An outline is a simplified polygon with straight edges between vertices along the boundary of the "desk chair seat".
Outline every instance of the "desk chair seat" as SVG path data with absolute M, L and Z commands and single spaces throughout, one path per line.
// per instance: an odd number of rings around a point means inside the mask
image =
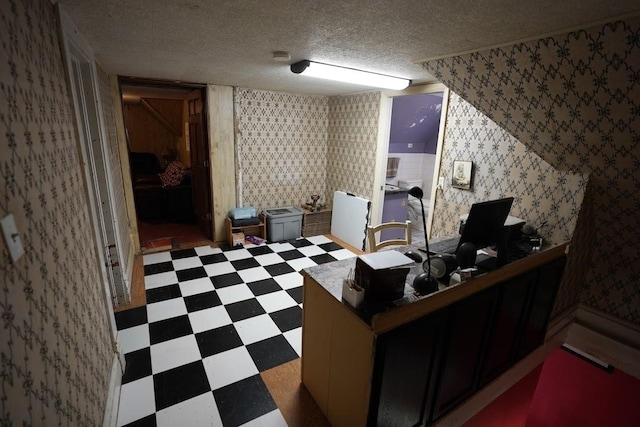
M 406 222 L 394 222 L 382 223 L 376 226 L 368 226 L 367 229 L 368 242 L 370 252 L 376 252 L 382 248 L 394 245 L 407 245 L 411 244 L 411 221 L 407 220 Z M 404 230 L 404 239 L 400 238 L 381 241 L 377 239 L 376 234 L 381 231 L 390 229 L 399 230 Z

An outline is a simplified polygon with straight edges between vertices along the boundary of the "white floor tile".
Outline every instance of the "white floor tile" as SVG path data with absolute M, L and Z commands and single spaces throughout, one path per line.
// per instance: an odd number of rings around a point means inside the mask
M 202 267 L 203 265 L 199 257 L 195 256 L 193 257 L 178 259 L 172 261 L 174 268 L 177 271 L 197 267 Z
M 300 273 L 296 272 L 275 276 L 274 279 L 283 289 L 290 289 L 298 287 L 303 285 L 303 277 Z
M 316 246 L 308 246 L 304 247 L 298 248 L 298 251 L 302 253 L 304 255 L 308 257 L 310 256 L 319 255 L 326 253 L 326 251 Z
M 177 426 L 186 427 L 205 427 L 209 426 L 213 427 L 221 426 L 222 422 L 213 394 L 209 392 L 195 397 L 169 407 L 157 412 L 156 417 L 157 427 L 173 427 Z
M 145 417 L 154 413 L 156 409 L 155 404 L 155 398 L 153 380 L 152 375 L 139 380 L 133 381 L 122 385 L 120 391 L 120 400 L 118 414 L 117 425 L 122 426 L 141 418 Z
M 209 264 L 204 266 L 206 272 L 209 277 L 219 275 L 231 273 L 235 271 L 235 269 L 232 264 L 228 261 L 224 261 L 217 263 Z
M 183 297 L 189 296 L 201 293 L 213 291 L 214 287 L 212 281 L 207 277 L 186 281 L 180 282 L 179 285 L 181 293 Z
M 247 345 L 256 342 L 281 334 L 279 329 L 268 314 L 264 314 L 240 321 L 234 323 L 234 326 L 244 344 Z
M 153 375 L 161 372 L 199 360 L 201 356 L 196 340 L 195 335 L 189 335 L 159 343 L 151 346 L 150 351 Z
M 260 303 L 267 313 L 270 313 L 294 306 L 298 304 L 287 292 L 283 290 L 283 291 L 272 292 L 267 294 L 256 297 L 259 303 Z
M 282 414 L 279 409 L 277 409 L 242 425 L 242 427 L 286 427 L 288 426 Z
M 255 267 L 238 271 L 238 273 L 241 278 L 245 283 L 249 283 L 260 280 L 263 280 L 271 277 L 271 276 L 264 267 Z
M 332 242 L 332 240 L 323 235 L 319 235 L 315 236 L 307 237 L 306 239 L 312 243 L 316 245 L 318 245 Z
M 129 328 L 118 331 L 118 338 L 124 354 L 150 346 L 150 341 L 148 324 L 144 324 L 139 326 Z
M 286 332 L 283 334 L 285 338 L 293 348 L 299 356 L 302 356 L 302 348 L 301 344 L 302 328 L 300 327 Z
M 147 305 L 147 314 L 148 322 L 150 323 L 175 317 L 181 315 L 187 314 L 187 310 L 183 298 L 175 298 Z
M 242 259 L 251 258 L 252 256 L 250 252 L 246 249 L 237 249 L 233 250 L 224 252 L 226 258 L 230 261 L 232 261 Z
M 332 256 L 339 260 L 351 258 L 357 256 L 356 254 L 346 249 L 340 249 L 338 250 L 329 252 Z
M 214 254 L 223 252 L 220 248 L 214 248 L 210 246 L 200 246 L 202 247 L 198 247 L 194 248 L 197 255 L 201 256 Z
M 167 252 L 162 252 L 144 255 L 143 256 L 143 265 L 147 265 L 154 264 L 162 262 L 171 261 L 171 256 L 169 251 L 165 251 Z
M 212 391 L 256 374 L 259 372 L 246 348 L 242 346 L 203 359 L 203 363 Z
M 283 262 L 283 258 L 281 257 L 276 253 L 268 253 L 270 254 L 258 255 L 254 257 L 257 262 L 261 265 L 263 266 L 276 264 L 281 263 Z
M 295 247 L 289 243 L 274 243 L 267 245 L 275 252 L 282 252 L 291 250 L 295 249 Z
M 178 281 L 178 277 L 175 271 L 168 271 L 163 273 L 153 274 L 149 276 L 144 276 L 144 288 L 147 289 L 162 288 L 160 287 L 171 285 L 175 285 Z
M 254 295 L 246 284 L 242 283 L 242 284 L 235 285 L 218 289 L 217 293 L 221 301 L 225 305 L 244 300 L 254 298 Z
M 305 257 L 306 258 L 300 258 L 287 261 L 288 264 L 297 271 L 301 271 L 303 269 L 308 267 L 312 267 L 317 265 L 315 262 L 310 259 Z
M 194 333 L 204 332 L 202 331 L 210 330 L 233 323 L 223 305 L 214 307 L 189 313 L 190 322 Z

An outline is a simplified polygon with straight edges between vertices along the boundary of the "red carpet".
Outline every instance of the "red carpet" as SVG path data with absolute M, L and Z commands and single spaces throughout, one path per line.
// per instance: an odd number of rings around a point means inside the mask
M 529 407 L 542 369 L 542 365 L 540 365 L 481 411 L 465 424 L 464 427 L 524 427 L 528 413 Z
M 563 349 L 559 349 L 550 355 L 543 364 L 530 373 L 464 424 L 465 427 L 595 427 L 609 426 L 622 427 L 640 427 L 640 380 L 616 369 L 608 372 Z
M 527 427 L 570 427 L 611 426 L 622 427 L 640 426 L 640 380 L 616 369 L 610 373 L 564 350 L 558 350 L 546 359 L 531 405 L 526 423 Z

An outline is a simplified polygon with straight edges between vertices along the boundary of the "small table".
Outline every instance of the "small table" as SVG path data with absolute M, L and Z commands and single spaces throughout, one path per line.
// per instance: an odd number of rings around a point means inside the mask
M 241 232 L 247 235 L 254 235 L 266 240 L 266 223 L 264 215 L 261 212 L 258 216 L 259 224 L 239 226 L 233 226 L 231 219 L 228 217 L 226 218 L 227 236 L 227 240 L 229 245 L 233 246 L 233 234 L 236 233 Z

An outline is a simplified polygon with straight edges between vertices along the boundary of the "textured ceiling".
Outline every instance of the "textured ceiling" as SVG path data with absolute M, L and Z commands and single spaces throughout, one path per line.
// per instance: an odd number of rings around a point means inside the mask
M 636 0 L 544 0 L 528 1 L 506 0 L 395 0 L 346 0 L 340 1 L 280 0 L 58 0 L 62 7 L 94 50 L 97 59 L 109 73 L 131 76 L 197 83 L 209 83 L 289 92 L 333 95 L 368 90 L 362 86 L 333 83 L 291 73 L 288 66 L 302 58 L 413 79 L 414 84 L 433 81 L 433 77 L 416 64 L 418 60 L 471 51 L 607 21 L 626 14 L 640 14 L 640 3 Z M 272 52 L 278 50 L 290 51 L 291 61 L 284 63 L 274 62 Z

